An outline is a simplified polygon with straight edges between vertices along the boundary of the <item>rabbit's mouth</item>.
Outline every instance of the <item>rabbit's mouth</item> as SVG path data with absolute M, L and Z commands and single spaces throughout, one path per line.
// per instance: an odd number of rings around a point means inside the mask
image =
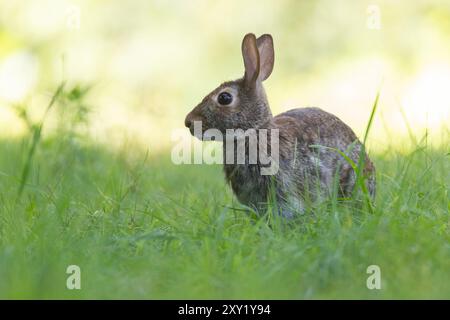
M 185 122 L 185 126 L 190 130 L 191 135 L 196 137 L 200 140 L 203 140 L 203 136 L 205 131 L 204 124 L 202 120 L 203 119 L 193 118 L 190 113 L 186 118 Z
M 191 134 L 193 136 L 199 139 L 199 140 L 203 140 L 203 132 L 202 128 L 199 128 L 193 125 L 191 125 L 188 127 Z
M 223 138 L 221 133 L 218 129 L 204 130 L 202 128 L 196 127 L 192 125 L 188 127 L 191 134 L 191 135 L 195 137 L 201 141 L 223 141 Z

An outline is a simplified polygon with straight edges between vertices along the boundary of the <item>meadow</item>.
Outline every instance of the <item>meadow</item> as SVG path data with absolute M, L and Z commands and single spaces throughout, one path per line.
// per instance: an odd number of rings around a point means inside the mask
M 372 212 L 351 201 L 328 201 L 290 223 L 250 214 L 234 199 L 229 187 L 225 184 L 221 165 L 176 165 L 171 162 L 169 150 L 155 151 L 142 149 L 129 142 L 114 150 L 96 142 L 83 132 L 83 128 L 89 125 L 82 102 L 83 90 L 78 87 L 70 89 L 61 86 L 48 110 L 48 114 L 56 114 L 61 124 L 53 131 L 44 131 L 46 122 L 34 122 L 28 118 L 26 106 L 16 107 L 17 113 L 28 127 L 27 133 L 20 137 L 0 139 L 0 299 L 94 298 L 107 299 L 198 299 L 305 299 L 326 298 L 373 299 L 450 298 L 450 222 L 449 213 L 450 151 L 446 142 L 437 146 L 429 143 L 427 136 L 411 138 L 401 149 L 388 147 L 383 151 L 369 153 L 377 169 L 377 195 Z M 78 265 L 81 270 L 81 290 L 68 290 L 66 286 L 68 265 Z M 367 267 L 376 264 L 381 270 L 381 290 L 369 290 L 366 285 Z M 448 132 L 444 132 L 443 142 L 450 141 Z

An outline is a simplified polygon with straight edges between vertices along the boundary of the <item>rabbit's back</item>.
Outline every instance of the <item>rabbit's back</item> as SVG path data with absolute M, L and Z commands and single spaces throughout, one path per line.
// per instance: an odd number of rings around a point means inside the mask
M 305 140 L 314 139 L 320 139 L 320 142 L 341 143 L 348 144 L 358 139 L 352 129 L 336 116 L 321 109 L 316 107 L 306 107 L 304 108 L 298 108 L 287 111 L 274 117 L 275 122 L 280 118 L 289 117 L 295 119 L 297 129 L 303 133 L 301 137 Z
M 280 131 L 280 153 L 284 170 L 280 177 L 281 181 L 288 179 L 290 185 L 295 184 L 299 192 L 304 194 L 306 189 L 316 188 L 311 184 L 317 184 L 323 192 L 331 191 L 333 180 L 338 171 L 339 183 L 339 193 L 343 196 L 349 196 L 354 186 L 356 176 L 351 166 L 336 150 L 345 153 L 354 163 L 358 163 L 362 146 L 352 129 L 337 117 L 316 107 L 293 109 L 278 115 L 273 120 L 275 125 Z M 375 186 L 374 167 L 367 155 L 364 152 L 365 162 L 364 172 L 368 178 L 368 188 L 373 196 L 375 192 Z M 314 198 L 320 195 L 312 193 Z M 305 182 L 310 184 L 305 186 Z

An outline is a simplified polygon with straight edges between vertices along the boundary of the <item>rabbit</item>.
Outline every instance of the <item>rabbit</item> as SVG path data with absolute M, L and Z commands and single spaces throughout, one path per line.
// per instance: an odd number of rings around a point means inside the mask
M 278 213 L 285 218 L 291 218 L 299 214 L 304 214 L 307 203 L 314 203 L 329 196 L 335 182 L 337 183 L 339 196 L 348 198 L 352 193 L 356 180 L 356 175 L 352 167 L 337 150 L 342 152 L 357 165 L 361 153 L 363 157 L 365 183 L 372 199 L 375 195 L 376 184 L 375 177 L 375 168 L 352 129 L 337 117 L 316 107 L 296 108 L 273 117 L 262 83 L 271 75 L 274 65 L 274 54 L 273 39 L 269 33 L 256 38 L 253 32 L 245 35 L 242 42 L 242 53 L 245 70 L 244 76 L 237 80 L 225 82 L 208 94 L 185 118 L 185 125 L 193 134 L 195 122 L 201 123 L 201 132 L 214 128 L 225 134 L 227 129 L 278 130 L 278 140 L 275 146 L 279 149 L 278 170 L 275 175 L 264 175 L 260 173 L 265 166 L 258 161 L 252 164 L 246 155 L 244 163 L 229 163 L 224 160 L 225 179 L 230 185 L 239 202 L 261 214 L 267 210 L 270 197 L 274 197 Z M 226 143 L 223 142 L 223 157 L 227 157 Z M 270 153 L 274 145 L 268 143 L 266 153 Z M 231 158 L 236 159 L 237 148 L 234 148 Z

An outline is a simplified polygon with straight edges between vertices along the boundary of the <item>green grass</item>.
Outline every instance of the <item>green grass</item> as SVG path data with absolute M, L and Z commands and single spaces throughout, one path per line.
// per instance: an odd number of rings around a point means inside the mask
M 163 299 L 167 298 L 288 299 L 329 298 L 450 298 L 450 254 L 449 203 L 450 157 L 448 148 L 431 148 L 423 141 L 406 152 L 391 150 L 384 153 L 371 155 L 377 168 L 378 188 L 373 213 L 351 202 L 322 204 L 292 224 L 276 223 L 269 225 L 266 218 L 257 219 L 243 211 L 225 184 L 221 166 L 195 165 L 177 166 L 171 163 L 169 153 L 147 153 L 130 145 L 114 152 L 70 131 L 63 131 L 42 137 L 34 147 L 33 129 L 24 139 L 0 139 L 0 298 L 114 298 Z M 72 263 L 81 267 L 81 290 L 67 290 L 66 285 L 66 267 Z M 382 290 L 370 290 L 366 288 L 367 266 L 376 264 L 381 268 Z M 26 167 L 27 173 L 25 182 L 22 174 Z M 31 157 L 29 148 L 35 148 Z

